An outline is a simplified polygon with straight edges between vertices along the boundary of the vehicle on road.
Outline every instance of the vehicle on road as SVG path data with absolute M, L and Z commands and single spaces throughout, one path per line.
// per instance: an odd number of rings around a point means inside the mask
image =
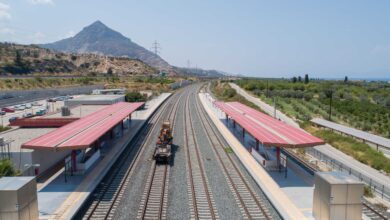
M 58 101 L 54 98 L 51 98 L 47 99 L 47 102 L 54 102 Z
M 23 113 L 23 118 L 29 118 L 33 117 L 33 114 L 31 113 L 25 113 L 24 115 Z
M 12 122 L 18 119 L 19 117 L 14 116 L 9 118 L 9 122 Z
M 7 113 L 4 111 L 0 111 L 0 115 L 5 115 Z
M 16 107 L 15 105 L 15 110 L 22 111 L 20 110 L 24 110 L 27 108 L 23 105 L 17 105 Z
M 171 158 L 171 149 L 173 137 L 172 138 L 171 123 L 168 121 L 164 121 L 157 141 L 154 155 L 154 159 L 158 162 L 169 162 Z
M 42 109 L 38 110 L 35 114 L 38 116 L 41 116 L 46 114 L 46 109 Z
M 28 109 L 31 109 L 32 108 L 32 104 L 29 103 L 24 106 Z
M 15 109 L 11 107 L 5 107 L 1 109 L 2 111 L 6 112 L 11 113 L 15 112 Z
M 42 106 L 42 103 L 37 102 L 33 102 L 32 105 L 33 106 Z

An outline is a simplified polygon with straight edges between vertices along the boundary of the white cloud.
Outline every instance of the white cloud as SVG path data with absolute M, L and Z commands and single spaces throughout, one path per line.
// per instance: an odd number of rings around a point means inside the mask
M 41 5 L 50 4 L 54 4 L 53 0 L 29 0 L 29 2 L 36 5 L 41 4 Z
M 10 9 L 9 5 L 0 2 L 0 20 L 7 20 L 11 18 L 11 15 L 9 11 Z

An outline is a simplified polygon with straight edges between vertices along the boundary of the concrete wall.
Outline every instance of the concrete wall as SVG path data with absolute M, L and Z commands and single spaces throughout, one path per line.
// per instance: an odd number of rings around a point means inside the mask
M 42 150 L 34 150 L 32 153 L 32 163 L 35 164 L 40 164 L 39 170 L 39 174 L 45 171 L 49 168 L 57 163 L 68 155 L 69 155 L 71 151 L 69 150 L 62 151 Z
M 63 151 L 41 150 L 23 150 L 20 152 L 11 152 L 11 161 L 13 164 L 15 169 L 19 170 L 24 176 L 34 175 L 34 168 L 24 165 L 29 164 L 27 165 L 36 164 L 40 164 L 39 170 L 39 174 L 45 171 L 49 168 L 54 165 L 65 157 L 65 156 L 70 154 L 70 150 Z

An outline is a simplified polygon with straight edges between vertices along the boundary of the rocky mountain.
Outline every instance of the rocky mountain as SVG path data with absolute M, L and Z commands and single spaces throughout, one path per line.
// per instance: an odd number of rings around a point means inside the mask
M 42 48 L 34 45 L 23 45 L 7 43 L 0 43 L 0 75 L 25 74 L 58 75 L 98 75 L 105 74 L 122 76 L 135 75 L 151 75 L 158 72 L 156 69 L 146 64 L 139 60 L 122 57 L 110 57 L 93 54 L 83 54 L 56 52 L 51 50 Z
M 154 67 L 168 72 L 172 71 L 172 67 L 167 62 L 157 55 L 133 42 L 128 38 L 116 31 L 111 29 L 100 21 L 96 21 L 85 28 L 73 37 L 65 39 L 53 43 L 38 45 L 44 48 L 70 53 L 89 53 L 119 57 L 127 57 L 131 59 L 138 59 Z

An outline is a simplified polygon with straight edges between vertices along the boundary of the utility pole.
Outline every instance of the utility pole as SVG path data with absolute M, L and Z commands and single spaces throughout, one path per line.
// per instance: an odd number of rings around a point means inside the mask
M 187 68 L 189 69 L 191 65 L 191 64 L 190 60 L 187 60 Z
M 274 104 L 273 102 L 274 105 L 274 117 L 276 120 L 276 98 L 274 95 L 273 100 Z
M 327 98 L 329 98 L 329 118 L 328 116 L 329 121 L 331 121 L 332 107 L 333 92 L 334 92 L 332 88 L 328 89 L 325 92 Z
M 332 107 L 332 103 L 333 91 L 331 91 L 330 94 L 330 104 L 329 117 L 329 121 L 331 121 Z
M 152 45 L 152 48 L 151 49 L 155 55 L 156 55 L 160 54 L 161 48 L 160 44 L 155 40 Z
M 159 43 L 155 40 L 152 45 L 152 48 L 151 49 L 156 56 L 158 56 L 159 52 L 160 54 L 161 48 L 161 47 Z M 161 69 L 159 68 L 158 67 L 159 74 L 162 75 Z

